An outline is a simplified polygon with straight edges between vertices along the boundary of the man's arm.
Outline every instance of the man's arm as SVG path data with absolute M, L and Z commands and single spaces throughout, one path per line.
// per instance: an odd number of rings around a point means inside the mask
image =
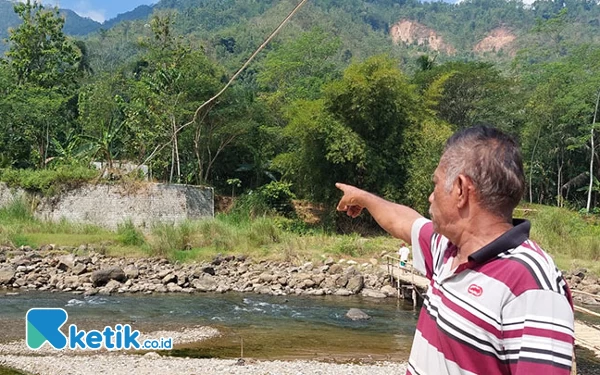
M 367 209 L 380 226 L 394 237 L 401 239 L 409 244 L 412 243 L 411 236 L 411 231 L 413 223 L 418 219 L 422 217 L 418 212 L 409 207 L 394 203 L 386 200 L 373 194 L 350 185 L 337 183 L 336 187 L 343 191 L 344 195 L 338 203 L 337 210 L 347 212 L 348 216 L 355 218 L 361 213 L 363 209 Z

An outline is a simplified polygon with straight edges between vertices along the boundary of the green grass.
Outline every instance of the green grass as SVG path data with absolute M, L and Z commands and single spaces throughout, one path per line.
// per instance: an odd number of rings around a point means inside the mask
M 565 270 L 581 267 L 589 269 L 594 273 L 600 275 L 600 217 L 592 215 L 584 215 L 562 208 L 534 205 L 528 205 L 519 208 L 516 213 L 517 216 L 529 219 L 533 223 L 530 235 L 541 247 L 552 255 L 559 268 Z
M 336 258 L 354 258 L 360 261 L 376 258 L 384 251 L 395 253 L 400 241 L 387 236 L 362 237 L 358 235 L 336 235 L 318 227 L 312 227 L 299 220 L 275 216 L 257 216 L 251 219 L 251 215 L 238 212 L 227 214 L 219 214 L 213 219 L 189 221 L 177 225 L 167 224 L 157 224 L 148 232 L 142 232 L 130 222 L 124 223 L 115 232 L 90 225 L 78 225 L 63 221 L 56 223 L 42 222 L 31 215 L 30 205 L 20 201 L 16 201 L 0 210 L 0 244 L 10 244 L 14 246 L 28 245 L 35 248 L 48 244 L 78 248 L 82 243 L 109 255 L 134 257 L 155 256 L 165 257 L 174 261 L 185 262 L 210 260 L 218 255 L 244 255 L 257 259 L 302 262 L 321 259 L 328 256 Z M 531 237 L 553 256 L 560 269 L 567 270 L 580 267 L 589 269 L 592 273 L 600 275 L 600 216 L 585 216 L 575 212 L 553 207 L 527 205 L 518 208 L 515 216 L 529 218 L 532 222 Z
M 0 375 L 24 375 L 28 373 L 20 371 L 9 367 L 1 366 L 0 367 Z

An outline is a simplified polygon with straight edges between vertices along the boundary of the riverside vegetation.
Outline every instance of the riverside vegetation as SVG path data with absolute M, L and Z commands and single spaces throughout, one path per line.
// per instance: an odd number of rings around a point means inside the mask
M 382 233 L 363 236 L 356 234 L 337 234 L 323 227 L 309 224 L 297 217 L 291 218 L 267 211 L 253 211 L 242 200 L 228 213 L 218 213 L 214 219 L 184 222 L 178 225 L 166 224 L 157 224 L 148 232 L 144 233 L 129 223 L 122 224 L 115 232 L 91 225 L 80 225 L 64 221 L 53 223 L 35 219 L 26 201 L 16 201 L 0 210 L 0 243 L 15 248 L 24 247 L 39 248 L 52 243 L 55 254 L 75 252 L 81 248 L 92 248 L 106 256 L 134 258 L 155 257 L 166 258 L 172 262 L 184 263 L 209 261 L 218 256 L 242 256 L 252 258 L 256 261 L 267 260 L 290 262 L 300 264 L 307 261 L 320 261 L 325 257 L 355 259 L 360 262 L 379 257 L 383 252 L 394 253 L 398 244 L 396 240 Z M 564 209 L 537 205 L 526 205 L 518 208 L 516 214 L 532 221 L 532 237 L 553 256 L 560 269 L 567 270 L 585 268 L 592 274 L 600 276 L 600 220 L 597 215 L 581 214 Z

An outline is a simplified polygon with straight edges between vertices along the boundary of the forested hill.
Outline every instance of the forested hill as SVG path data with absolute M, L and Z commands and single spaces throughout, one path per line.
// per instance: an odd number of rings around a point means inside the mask
M 155 180 L 208 185 L 232 195 L 246 192 L 253 208 L 260 201 L 283 211 L 291 197 L 331 203 L 340 197 L 334 182 L 342 181 L 361 186 L 387 198 L 409 204 L 426 214 L 432 176 L 445 140 L 453 131 L 481 123 L 491 123 L 517 136 L 523 149 L 527 180 L 527 201 L 598 210 L 600 194 L 600 118 L 595 114 L 600 86 L 600 7 L 594 0 L 536 1 L 531 7 L 512 0 L 468 0 L 458 4 L 417 2 L 412 0 L 309 0 L 218 100 L 202 105 L 219 92 L 254 51 L 299 2 L 295 0 L 162 0 L 151 8 L 139 8 L 111 27 L 76 38 L 64 36 L 63 21 L 34 2 L 18 6 L 23 23 L 13 31 L 11 48 L 0 61 L 0 168 L 7 168 L 0 178 L 15 180 L 12 170 L 52 169 L 71 174 L 95 160 L 112 166 L 115 159 L 148 164 Z M 35 17 L 24 17 L 35 7 Z
M 517 51 L 535 43 L 536 37 L 531 34 L 538 21 L 550 18 L 564 8 L 568 8 L 568 13 L 558 37 L 578 43 L 598 42 L 600 33 L 600 7 L 597 2 L 585 0 L 549 1 L 538 1 L 528 7 L 519 1 L 491 0 L 474 0 L 453 4 L 442 2 L 421 2 L 414 0 L 310 0 L 302 13 L 294 23 L 297 29 L 306 30 L 316 26 L 338 33 L 344 45 L 350 46 L 349 52 L 369 55 L 373 52 L 391 48 L 392 43 L 408 46 L 414 50 L 427 51 L 452 58 L 475 59 L 487 54 L 488 58 L 506 60 Z M 235 33 L 259 36 L 284 15 L 284 9 L 296 1 L 252 0 L 162 0 L 153 6 L 142 6 L 101 24 L 90 19 L 81 17 L 69 10 L 60 10 L 66 19 L 64 30 L 66 34 L 79 37 L 100 31 L 104 32 L 123 22 L 140 20 L 139 26 L 121 26 L 117 33 L 144 34 L 141 25 L 145 24 L 152 12 L 170 10 L 177 12 L 176 30 L 181 34 L 206 41 L 218 39 L 235 40 L 245 38 Z M 12 10 L 13 4 L 10 0 L 0 0 L 0 38 L 6 38 L 8 28 L 17 26 L 20 22 Z M 8 46 L 2 45 L 0 50 L 5 50 Z

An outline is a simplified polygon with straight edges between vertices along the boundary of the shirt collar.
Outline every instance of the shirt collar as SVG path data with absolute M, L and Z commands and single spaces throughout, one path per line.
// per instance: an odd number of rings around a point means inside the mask
M 513 219 L 513 228 L 506 232 L 496 239 L 479 250 L 469 256 L 469 261 L 472 261 L 476 263 L 485 263 L 503 252 L 517 247 L 527 240 L 529 237 L 530 227 L 530 223 L 528 220 L 520 219 Z

